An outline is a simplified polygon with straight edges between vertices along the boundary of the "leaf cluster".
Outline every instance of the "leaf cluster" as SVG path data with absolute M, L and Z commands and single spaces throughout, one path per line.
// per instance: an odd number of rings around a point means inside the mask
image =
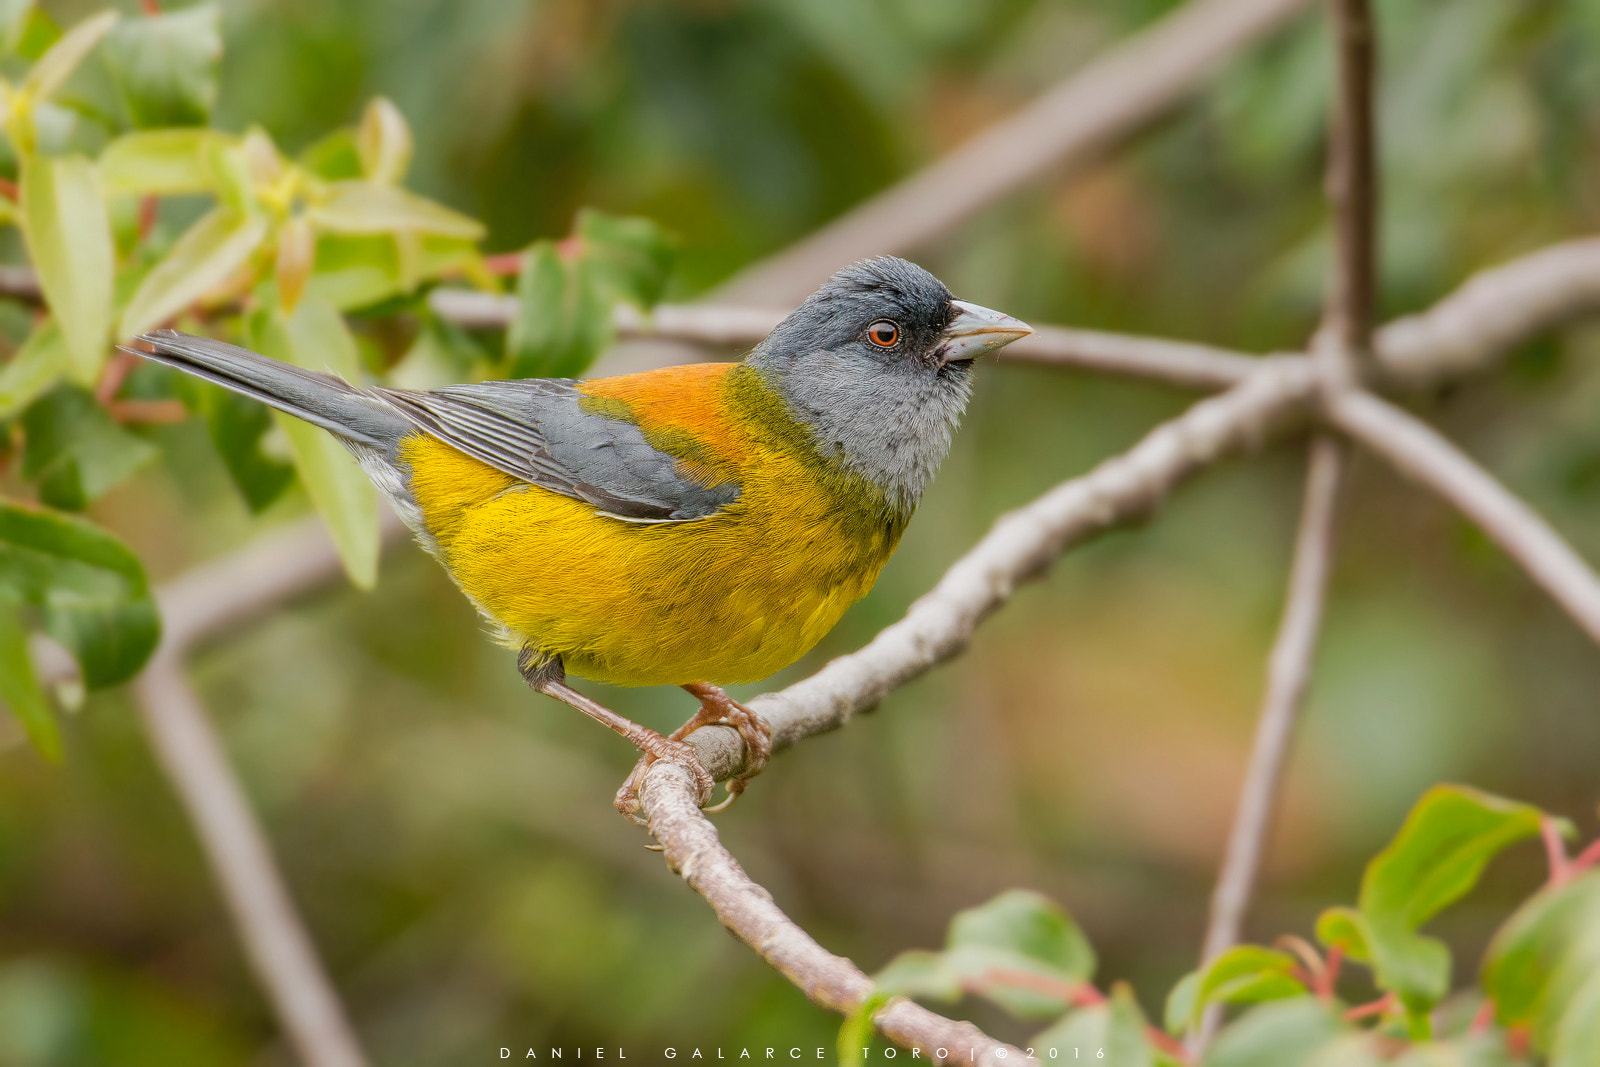
M 1315 923 L 1320 949 L 1298 936 L 1282 937 L 1276 946 L 1238 945 L 1181 979 L 1167 996 L 1163 1030 L 1148 1023 L 1127 984 L 1116 983 L 1107 997 L 1092 984 L 1096 955 L 1067 912 L 1039 894 L 1015 889 L 954 917 L 944 950 L 903 952 L 874 977 L 876 993 L 847 1021 L 840 1037 L 843 1061 L 856 1062 L 871 1033 L 870 1018 L 892 996 L 906 996 L 950 1004 L 968 995 L 988 1000 L 1020 1019 L 1051 1021 L 1026 1043 L 1040 1059 L 1085 1057 L 1117 1067 L 1170 1067 L 1201 1062 L 1208 1067 L 1512 1067 L 1545 1063 L 1552 1067 L 1587 1067 L 1600 1062 L 1600 871 L 1591 869 L 1600 857 L 1595 844 L 1570 861 L 1560 841 L 1575 834 L 1571 825 L 1530 806 L 1459 785 L 1440 785 L 1422 796 L 1391 843 L 1367 865 L 1355 906 L 1328 908 Z M 1477 987 L 1450 992 L 1451 953 L 1446 943 L 1419 932 L 1424 924 L 1474 889 L 1489 861 L 1512 845 L 1542 835 L 1551 851 L 1551 878 L 1503 922 L 1480 962 Z M 1342 964 L 1362 965 L 1381 996 L 1354 1007 L 1340 998 Z M 1198 1062 L 1179 1039 L 1199 1032 L 1207 1012 L 1236 1010 Z
M 518 256 L 487 257 L 481 222 L 403 186 L 415 147 L 406 118 L 385 98 L 370 100 L 360 117 L 290 158 L 259 126 L 232 133 L 211 125 L 222 49 L 219 6 L 211 4 L 137 18 L 106 10 L 63 30 L 35 3 L 0 7 L 0 225 L 16 226 L 38 284 L 42 314 L 25 315 L 0 369 L 0 459 L 9 467 L 0 502 L 35 539 L 8 551 L 0 576 L 5 698 L 47 752 L 57 749 L 47 704 L 22 652 L 29 629 L 42 629 L 73 650 L 91 687 L 129 677 L 154 646 L 155 615 L 136 559 L 117 545 L 119 566 L 104 564 L 116 540 L 85 520 L 68 517 L 163 456 L 148 423 L 203 418 L 216 453 L 251 512 L 268 510 L 296 484 L 325 518 L 351 580 L 365 588 L 375 581 L 379 542 L 376 492 L 345 450 L 326 433 L 242 398 L 140 363 L 115 349 L 145 331 L 170 326 L 217 335 L 288 362 L 362 382 L 378 375 L 415 388 L 472 378 L 582 374 L 612 338 L 612 307 L 622 300 L 647 309 L 659 299 L 671 267 L 673 243 L 650 221 L 580 211 L 570 236 L 536 242 Z M 446 280 L 497 293 L 512 273 L 520 310 L 504 335 L 468 333 L 432 314 L 427 292 Z M 101 605 L 92 636 L 59 606 L 80 596 Z M 92 566 L 75 554 L 91 536 L 104 543 Z

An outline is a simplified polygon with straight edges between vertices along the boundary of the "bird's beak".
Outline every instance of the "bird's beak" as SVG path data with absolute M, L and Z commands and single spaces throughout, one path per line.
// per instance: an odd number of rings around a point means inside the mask
M 1019 320 L 999 312 L 967 302 L 956 300 L 952 302 L 958 313 L 945 329 L 942 342 L 935 352 L 942 364 L 969 361 L 986 352 L 992 351 L 1034 332 L 1032 328 Z

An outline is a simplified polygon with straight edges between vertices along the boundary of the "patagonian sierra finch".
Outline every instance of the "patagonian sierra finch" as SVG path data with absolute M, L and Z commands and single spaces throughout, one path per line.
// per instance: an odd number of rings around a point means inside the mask
M 488 381 L 424 391 L 358 386 L 214 340 L 163 330 L 136 338 L 136 352 L 295 415 L 336 435 L 509 648 L 528 684 L 609 726 L 641 750 L 641 760 L 618 795 L 618 807 L 635 819 L 640 773 L 655 758 L 677 759 L 694 774 L 704 806 L 715 784 L 683 738 L 703 724 L 731 725 L 747 744 L 746 771 L 728 784 L 728 804 L 771 752 L 765 723 L 719 687 L 763 679 L 806 654 L 874 583 L 944 456 L 968 399 L 972 360 L 1033 331 L 1016 319 L 957 299 L 925 269 L 885 256 L 841 269 L 738 363 L 694 364 L 601 379 Z M 702 702 L 697 714 L 667 738 L 616 714 L 568 686 L 567 673 L 622 685 L 679 685 Z

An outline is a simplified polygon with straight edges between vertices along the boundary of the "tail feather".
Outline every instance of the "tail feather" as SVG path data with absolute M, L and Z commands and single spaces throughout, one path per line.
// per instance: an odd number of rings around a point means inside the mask
M 327 430 L 350 442 L 388 453 L 396 440 L 413 427 L 384 401 L 336 376 L 311 371 L 220 341 L 165 329 L 141 335 L 125 350 L 178 369 L 257 400 Z

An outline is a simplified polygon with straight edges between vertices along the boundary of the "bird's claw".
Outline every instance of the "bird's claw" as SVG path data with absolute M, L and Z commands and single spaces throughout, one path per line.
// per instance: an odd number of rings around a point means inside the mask
M 635 824 L 648 828 L 648 823 L 641 814 L 639 794 L 645 772 L 652 763 L 659 759 L 667 759 L 684 767 L 690 774 L 695 783 L 697 805 L 704 808 L 711 798 L 715 788 L 715 780 L 700 760 L 693 747 L 685 743 L 676 734 L 668 738 L 657 735 L 648 747 L 642 747 L 640 758 L 614 798 L 614 804 L 618 811 Z

